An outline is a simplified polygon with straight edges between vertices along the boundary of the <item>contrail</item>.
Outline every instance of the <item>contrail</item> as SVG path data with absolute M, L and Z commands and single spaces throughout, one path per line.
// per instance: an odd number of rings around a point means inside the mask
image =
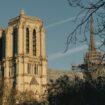
M 76 18 L 76 16 L 69 18 L 55 23 L 51 24 L 47 26 L 46 27 L 46 28 L 50 28 L 64 23 L 75 20 Z M 77 18 L 83 17 L 85 15 L 81 15 Z
M 87 49 L 89 47 L 86 45 L 82 45 L 84 46 L 80 46 L 75 48 L 70 49 L 65 53 L 58 52 L 54 54 L 50 55 L 49 54 L 48 60 L 50 61 L 54 60 L 65 57 L 65 56 L 69 55 L 74 54 L 83 50 Z
M 69 55 L 70 56 L 71 55 L 82 51 L 88 49 L 88 45 L 84 44 L 86 45 L 79 46 L 75 48 L 70 49 L 65 53 L 58 52 L 50 55 L 48 56 L 48 60 L 51 61 L 62 58 Z M 96 42 L 96 44 L 98 47 L 101 43 L 100 42 Z

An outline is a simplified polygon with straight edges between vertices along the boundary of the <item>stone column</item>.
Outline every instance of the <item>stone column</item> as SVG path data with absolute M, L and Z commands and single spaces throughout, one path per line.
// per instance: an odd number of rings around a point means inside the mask
M 41 54 L 42 58 L 46 58 L 46 53 L 45 40 L 45 31 L 44 26 L 41 30 L 41 37 L 40 35 L 41 39 Z
M 7 78 L 9 78 L 9 61 L 6 61 L 5 64 L 4 68 L 5 66 L 4 72 L 4 76 L 5 80 Z
M 23 62 L 24 62 L 22 57 L 20 56 L 18 58 L 17 69 L 18 73 L 17 71 L 17 87 L 16 87 L 18 91 L 23 91 L 23 74 L 24 66 Z M 18 47 L 17 49 L 19 50 L 17 51 L 18 55 L 21 55 L 24 54 L 24 35 L 23 37 L 24 33 L 24 29 L 22 23 L 23 25 L 22 21 L 22 19 L 18 27 L 18 45 L 17 43 Z
M 8 29 L 6 31 L 6 53 L 5 51 L 6 55 L 5 53 L 7 59 L 7 57 L 10 57 L 11 53 L 10 55 L 11 51 L 10 52 L 11 48 L 10 50 L 11 46 L 11 38 L 10 34 L 11 36 L 10 30 L 9 26 Z
M 23 64 L 23 60 L 22 62 L 21 58 L 19 58 L 19 62 L 17 64 L 17 88 L 16 86 L 17 90 L 22 91 L 23 91 L 23 68 L 24 70 Z
M 23 30 L 23 42 L 24 40 L 23 45 L 23 53 L 26 54 L 26 27 L 24 27 Z
M 12 27 L 8 27 L 6 31 L 6 47 L 5 52 L 6 50 L 5 54 L 5 58 L 4 67 L 4 87 L 7 87 L 8 89 L 9 90 L 5 89 L 7 90 L 3 89 L 6 91 L 8 91 L 9 94 L 9 92 L 11 87 L 10 80 L 10 67 L 9 69 L 10 61 L 10 57 L 12 56 L 11 52 L 12 48 L 11 38 L 13 37 L 11 37 L 12 33 Z
M 23 32 L 22 23 L 20 23 L 18 27 L 18 54 L 22 54 L 23 52 L 23 44 L 24 42 L 23 39 L 24 41 L 23 36 Z
M 40 37 L 41 35 L 39 34 L 41 34 L 39 30 L 37 33 L 36 31 L 36 42 L 37 40 L 36 45 L 36 53 L 39 58 L 41 54 L 40 53 L 40 40 L 41 42 Z
M 40 82 L 39 89 L 40 87 L 40 92 L 39 92 L 41 96 L 43 94 L 43 90 L 45 90 L 43 86 L 42 85 L 47 83 L 47 67 L 46 54 L 45 41 L 45 31 L 44 27 L 42 27 L 40 37 L 40 42 L 41 40 L 40 45 L 41 60 L 40 58 L 41 61 L 39 62 L 41 62 L 40 69 Z

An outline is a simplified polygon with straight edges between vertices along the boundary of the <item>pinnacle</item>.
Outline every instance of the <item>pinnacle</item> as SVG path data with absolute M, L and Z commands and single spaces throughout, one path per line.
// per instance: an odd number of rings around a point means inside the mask
M 25 11 L 23 9 L 20 11 L 20 15 L 24 15 L 25 13 Z

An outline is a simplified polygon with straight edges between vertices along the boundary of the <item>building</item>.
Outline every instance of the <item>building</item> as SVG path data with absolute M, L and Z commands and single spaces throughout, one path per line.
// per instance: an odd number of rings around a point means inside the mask
M 49 84 L 52 79 L 54 82 L 59 78 L 65 76 L 65 75 L 68 76 L 70 81 L 75 81 L 75 77 L 76 78 L 83 80 L 84 80 L 84 76 L 83 72 L 82 72 L 78 70 L 72 71 L 74 70 L 68 70 L 54 69 L 48 69 L 48 78 Z
M 47 80 L 47 61 L 45 43 L 45 31 L 42 20 L 40 18 L 36 17 L 27 16 L 23 10 L 22 10 L 18 16 L 10 20 L 8 24 L 7 28 L 3 29 L 4 28 L 0 28 L 0 70 L 2 78 L 2 81 L 4 81 L 4 90 L 8 89 L 8 93 L 14 88 L 19 92 L 17 93 L 28 92 L 32 91 L 35 95 L 35 97 L 40 97 L 44 92 L 46 88 Z
M 93 18 L 91 15 L 90 20 L 90 43 L 88 53 L 87 51 L 84 57 L 84 63 L 82 64 L 76 65 L 72 65 L 72 70 L 77 71 L 84 71 L 91 70 L 89 71 L 96 69 L 98 69 L 96 68 L 100 65 L 104 67 L 104 63 L 105 64 L 102 58 L 102 56 L 101 52 L 97 51 L 96 47 L 95 47 L 94 32 L 93 22 Z
M 87 66 L 88 70 L 92 68 L 90 67 L 94 68 L 92 67 L 97 67 L 97 66 L 102 64 L 103 63 L 102 60 L 102 56 L 101 52 L 97 51 L 95 46 L 94 35 L 94 31 L 93 22 L 93 18 L 91 15 L 90 20 L 90 42 L 89 49 L 85 56 L 84 61 Z

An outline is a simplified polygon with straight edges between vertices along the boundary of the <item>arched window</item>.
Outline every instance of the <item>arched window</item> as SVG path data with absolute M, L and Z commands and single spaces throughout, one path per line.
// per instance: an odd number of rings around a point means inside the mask
M 34 66 L 34 74 L 37 75 L 38 75 L 38 65 L 36 63 Z
M 26 28 L 26 52 L 28 55 L 29 51 L 29 30 L 30 29 Z
M 28 63 L 27 66 L 27 73 L 30 74 L 31 74 L 31 64 Z
M 37 73 L 36 64 L 34 67 L 34 73 L 36 76 Z
M 33 33 L 33 55 L 36 56 L 36 30 L 34 28 Z
M 17 55 L 17 40 L 18 32 L 17 28 L 14 28 L 13 31 L 13 55 L 14 57 L 16 53 Z

